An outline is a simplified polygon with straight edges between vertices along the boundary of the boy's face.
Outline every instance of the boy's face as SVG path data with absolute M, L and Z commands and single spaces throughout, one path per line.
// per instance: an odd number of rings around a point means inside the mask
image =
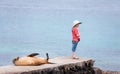
M 80 24 L 77 24 L 76 27 L 79 27 Z

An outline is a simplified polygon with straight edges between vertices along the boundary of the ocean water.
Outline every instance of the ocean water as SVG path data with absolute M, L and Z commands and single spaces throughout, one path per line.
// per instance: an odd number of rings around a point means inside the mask
M 95 66 L 99 67 L 102 69 L 107 70 L 111 70 L 120 71 L 120 40 L 120 21 L 119 23 L 120 15 L 120 4 L 119 6 L 120 1 L 107 1 L 109 0 L 103 1 L 104 0 L 98 1 L 92 1 L 86 0 L 88 1 L 69 0 L 63 1 L 65 0 L 57 1 L 43 1 L 35 0 L 37 1 L 29 0 L 22 0 L 18 1 L 12 0 L 11 1 L 7 0 L 1 0 L 0 5 L 0 66 L 3 66 L 12 64 L 12 59 L 17 56 L 23 56 L 32 53 L 36 52 L 41 54 L 38 56 L 45 57 L 45 53 L 48 52 L 51 59 L 52 58 L 59 56 L 71 56 L 71 48 L 72 44 L 71 39 L 72 39 L 71 34 L 72 22 L 77 19 L 78 20 L 84 23 L 80 25 L 79 30 L 81 36 L 81 40 L 78 45 L 77 50 L 76 52 L 77 56 L 88 58 L 91 58 L 95 60 Z

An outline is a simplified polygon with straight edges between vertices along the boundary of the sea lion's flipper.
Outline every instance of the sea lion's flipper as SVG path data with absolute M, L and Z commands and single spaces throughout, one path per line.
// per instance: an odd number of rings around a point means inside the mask
M 48 62 L 48 64 L 55 64 L 57 63 Z
M 29 54 L 28 57 L 33 57 L 37 55 L 39 55 L 39 53 L 31 53 L 33 54 Z
M 47 60 L 49 60 L 49 56 L 47 52 L 46 54 Z

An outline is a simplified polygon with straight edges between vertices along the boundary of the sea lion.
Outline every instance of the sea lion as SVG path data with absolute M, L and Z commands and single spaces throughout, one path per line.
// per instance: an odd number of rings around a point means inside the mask
M 47 52 L 46 54 L 47 58 L 37 57 L 35 56 L 40 54 L 36 53 L 33 53 L 31 54 L 26 56 L 19 58 L 21 57 L 17 57 L 13 59 L 13 64 L 17 66 L 35 66 L 43 64 L 48 64 L 49 62 L 48 63 L 49 57 Z

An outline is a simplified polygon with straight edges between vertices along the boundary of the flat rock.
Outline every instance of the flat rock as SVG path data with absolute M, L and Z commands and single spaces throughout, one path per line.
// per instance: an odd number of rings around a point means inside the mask
M 0 69 L 0 74 L 21 74 L 25 72 L 26 72 L 38 71 L 36 70 L 41 71 L 44 69 L 54 68 L 57 67 L 71 64 L 83 64 L 81 63 L 90 61 L 94 62 L 94 60 L 86 58 L 81 58 L 81 57 L 78 59 L 73 59 L 70 57 L 58 57 L 50 59 L 49 58 L 49 62 L 54 64 L 45 64 L 38 66 L 13 66 L 15 65 L 1 66 Z

